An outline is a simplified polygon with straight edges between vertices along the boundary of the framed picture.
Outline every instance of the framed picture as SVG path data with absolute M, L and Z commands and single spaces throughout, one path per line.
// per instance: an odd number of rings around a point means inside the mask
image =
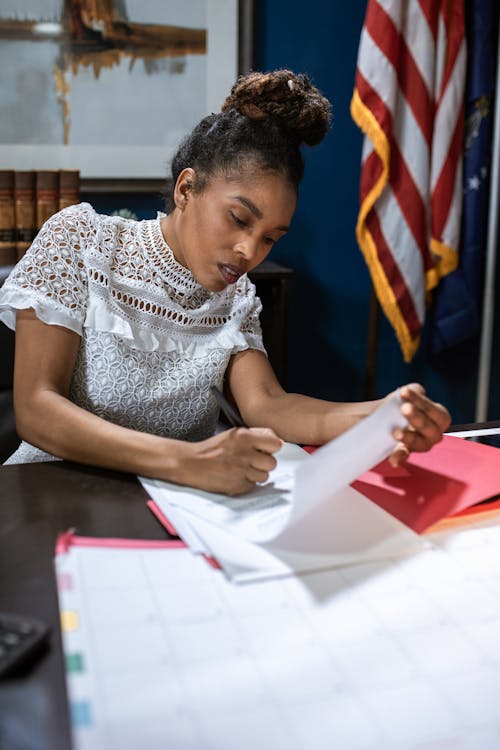
M 115 189 L 128 189 L 124 185 L 165 179 L 170 158 L 182 138 L 207 113 L 218 111 L 238 73 L 251 67 L 252 3 L 245 0 L 83 0 L 2 0 L 0 15 L 0 169 L 79 169 L 83 182 L 105 182 Z

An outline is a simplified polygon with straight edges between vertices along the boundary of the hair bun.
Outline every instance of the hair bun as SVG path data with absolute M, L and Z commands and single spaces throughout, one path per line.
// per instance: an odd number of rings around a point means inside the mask
M 269 117 L 277 119 L 299 143 L 314 145 L 320 142 L 329 128 L 331 120 L 331 104 L 311 82 L 307 75 L 294 73 L 286 68 L 266 73 L 251 72 L 238 78 L 222 107 L 222 111 L 234 109 L 253 120 L 263 120 Z

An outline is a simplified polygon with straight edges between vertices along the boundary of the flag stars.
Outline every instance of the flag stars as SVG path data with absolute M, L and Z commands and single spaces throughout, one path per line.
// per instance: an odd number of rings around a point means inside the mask
M 484 165 L 479 168 L 479 174 L 475 174 L 465 180 L 463 190 L 464 195 L 470 191 L 476 191 L 476 192 L 480 189 L 483 182 L 488 176 L 488 167 Z

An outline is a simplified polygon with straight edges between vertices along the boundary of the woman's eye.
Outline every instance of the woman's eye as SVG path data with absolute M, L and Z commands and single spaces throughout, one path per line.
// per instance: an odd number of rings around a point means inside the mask
M 265 237 L 264 240 L 264 242 L 268 245 L 272 246 L 275 242 L 275 240 L 271 237 Z
M 242 219 L 232 212 L 230 212 L 231 217 L 235 224 L 240 227 L 245 227 L 247 226 L 247 222 Z

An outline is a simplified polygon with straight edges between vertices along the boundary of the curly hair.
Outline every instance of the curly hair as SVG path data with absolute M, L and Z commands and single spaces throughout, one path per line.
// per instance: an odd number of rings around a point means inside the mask
M 252 72 L 239 77 L 222 106 L 221 112 L 205 117 L 182 142 L 171 163 L 171 175 L 166 196 L 166 207 L 169 212 L 175 208 L 173 193 L 178 176 L 187 167 L 193 168 L 197 175 L 195 192 L 202 192 L 213 175 L 222 173 L 229 177 L 250 168 L 265 171 L 273 171 L 283 174 L 297 190 L 304 171 L 304 161 L 300 148 L 302 144 L 314 145 L 320 142 L 328 130 L 331 120 L 331 105 L 305 74 L 296 74 L 289 70 L 281 69 L 266 73 Z

